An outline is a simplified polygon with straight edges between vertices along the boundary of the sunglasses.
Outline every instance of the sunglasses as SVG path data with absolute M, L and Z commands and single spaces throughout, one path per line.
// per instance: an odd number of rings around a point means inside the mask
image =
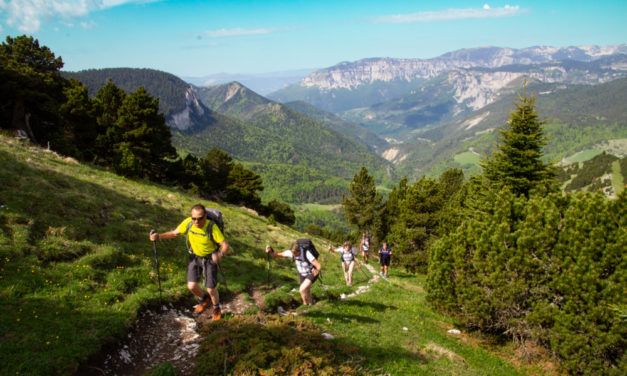
M 201 221 L 206 218 L 203 216 L 201 217 L 196 217 L 198 218 L 191 217 L 192 221 Z

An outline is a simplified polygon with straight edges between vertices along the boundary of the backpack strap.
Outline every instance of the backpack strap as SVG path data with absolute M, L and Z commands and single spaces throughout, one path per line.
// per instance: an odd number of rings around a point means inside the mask
M 186 231 L 187 235 L 186 240 L 187 250 L 189 254 L 192 254 L 193 252 L 190 241 L 189 242 L 190 231 L 193 225 L 193 221 L 190 221 L 187 226 Z M 207 225 L 208 235 L 209 237 L 216 246 L 216 248 L 213 252 L 219 248 L 219 246 L 215 241 L 213 237 L 212 230 L 215 223 L 213 219 L 211 219 L 208 226 Z

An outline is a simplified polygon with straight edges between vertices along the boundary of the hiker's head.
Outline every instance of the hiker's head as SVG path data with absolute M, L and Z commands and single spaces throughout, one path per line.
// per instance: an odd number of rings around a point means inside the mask
M 343 246 L 347 251 L 351 249 L 352 247 L 352 243 L 349 241 L 345 241 L 343 244 Z
M 204 226 L 206 219 L 206 212 L 204 206 L 200 204 L 195 204 L 191 209 L 191 215 L 192 221 L 195 226 L 199 228 L 203 228 L 201 227 Z
M 293 242 L 290 247 L 290 250 L 294 256 L 300 256 L 301 249 L 298 243 L 299 242 Z

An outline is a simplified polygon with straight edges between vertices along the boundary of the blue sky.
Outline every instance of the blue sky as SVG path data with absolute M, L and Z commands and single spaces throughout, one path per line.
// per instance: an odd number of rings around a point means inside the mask
M 3 36 L 32 35 L 63 59 L 66 70 L 114 67 L 130 67 L 159 69 L 182 77 L 201 76 L 218 73 L 259 73 L 301 69 L 329 67 L 343 61 L 354 61 L 368 57 L 431 58 L 456 49 L 489 46 L 520 48 L 540 45 L 551 46 L 605 45 L 627 43 L 627 1 L 413 1 L 382 0 L 250 1 L 50 0 L 0 0 L 0 31 Z

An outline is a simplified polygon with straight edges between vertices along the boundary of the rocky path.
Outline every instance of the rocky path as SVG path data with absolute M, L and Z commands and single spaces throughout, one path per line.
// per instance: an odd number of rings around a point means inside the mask
M 210 309 L 199 315 L 194 315 L 192 306 L 167 304 L 152 310 L 148 310 L 141 313 L 133 328 L 129 332 L 124 341 L 108 351 L 105 355 L 82 368 L 80 374 L 89 375 L 120 375 L 137 376 L 142 375 L 157 365 L 167 362 L 171 363 L 177 370 L 181 376 L 193 376 L 196 356 L 200 347 L 201 338 L 197 331 L 210 320 Z M 255 304 L 246 300 L 243 294 L 238 294 L 222 304 L 224 314 L 240 315 L 251 309 L 256 305 L 263 310 L 263 295 L 259 287 L 253 287 L 248 292 Z M 342 300 L 364 293 L 370 289 L 370 284 L 379 282 L 380 277 L 372 266 L 366 264 L 362 264 L 372 275 L 365 285 L 360 285 L 354 293 L 340 296 Z M 281 306 L 277 311 L 281 314 L 295 313 L 286 311 Z

